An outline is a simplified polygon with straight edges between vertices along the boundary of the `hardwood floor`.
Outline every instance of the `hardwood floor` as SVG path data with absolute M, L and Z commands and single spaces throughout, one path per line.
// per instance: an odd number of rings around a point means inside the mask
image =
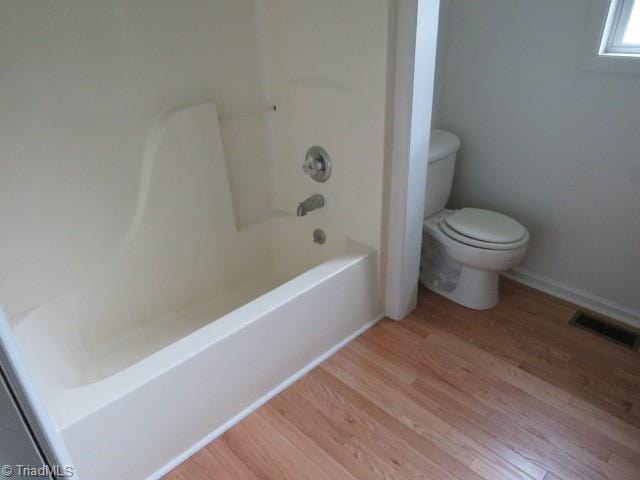
M 174 480 L 224 479 L 443 479 L 528 480 L 591 479 L 631 480 L 640 478 L 640 354 L 613 344 L 567 324 L 576 308 L 559 300 L 511 282 L 503 282 L 500 306 L 488 312 L 472 312 L 430 292 L 421 292 L 417 311 L 401 323 L 385 319 L 165 477 Z

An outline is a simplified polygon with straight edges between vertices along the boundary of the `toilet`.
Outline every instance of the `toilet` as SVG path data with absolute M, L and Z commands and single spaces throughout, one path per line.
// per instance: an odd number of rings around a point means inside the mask
M 460 145 L 460 139 L 452 133 L 442 130 L 432 130 L 431 138 L 423 230 L 423 243 L 420 270 L 420 282 L 424 287 L 466 307 L 479 310 L 489 309 L 497 305 L 499 274 L 515 267 L 523 258 L 528 246 L 529 234 L 525 227 L 512 218 L 497 212 L 474 208 L 464 208 L 457 210 L 446 209 L 453 182 L 456 158 Z

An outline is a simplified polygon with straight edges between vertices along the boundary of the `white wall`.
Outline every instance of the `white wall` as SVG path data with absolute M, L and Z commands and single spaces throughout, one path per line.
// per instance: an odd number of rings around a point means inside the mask
M 417 302 L 419 269 L 427 169 L 427 159 L 429 146 L 434 92 L 434 81 L 440 0 L 403 0 L 398 4 L 397 19 L 397 37 L 393 93 L 394 110 L 391 126 L 391 150 L 387 176 L 388 208 L 385 213 L 387 221 L 385 279 L 385 314 L 391 318 L 399 321 L 414 310 Z
M 476 1 L 450 0 L 446 60 L 441 66 L 440 114 L 435 123 L 459 134 L 463 144 L 452 200 L 454 206 L 470 205 L 498 210 L 513 216 L 528 227 L 532 238 L 529 252 L 520 270 L 534 283 L 624 319 L 640 322 L 640 75 L 587 71 L 580 66 L 581 46 L 589 2 L 585 0 L 480 0 Z
M 266 0 L 266 29 L 271 99 L 278 104 L 278 112 L 273 115 L 273 143 L 278 175 L 274 178 L 277 209 L 294 215 L 299 202 L 316 193 L 324 194 L 326 207 L 300 220 L 309 224 L 309 239 L 315 226 L 325 229 L 329 239 L 345 235 L 379 250 L 382 236 L 382 186 L 385 132 L 388 26 L 391 4 L 388 0 Z M 326 183 L 320 184 L 303 174 L 302 165 L 307 149 L 317 144 L 326 149 L 333 161 L 333 174 Z
M 138 193 L 143 152 L 149 129 L 164 110 L 204 100 L 216 101 L 221 118 L 233 117 L 265 107 L 265 86 L 256 27 L 255 0 L 145 0 L 134 2 L 123 0 L 62 0 L 50 3 L 33 0 L 6 0 L 0 7 L 0 221 L 3 233 L 0 254 L 0 302 L 9 316 L 37 305 L 81 283 L 97 272 L 117 249 L 131 223 Z M 244 159 L 269 167 L 267 133 L 259 117 L 247 117 L 235 122 L 223 122 L 223 134 L 236 215 L 239 225 L 255 219 L 269 208 L 271 182 L 254 182 L 256 168 L 245 163 Z
M 449 38 L 449 28 L 451 4 L 450 0 L 440 0 L 440 5 L 438 23 L 436 59 L 433 100 L 432 115 L 432 128 L 441 128 L 440 122 L 442 121 L 444 104 L 444 94 L 446 66 Z

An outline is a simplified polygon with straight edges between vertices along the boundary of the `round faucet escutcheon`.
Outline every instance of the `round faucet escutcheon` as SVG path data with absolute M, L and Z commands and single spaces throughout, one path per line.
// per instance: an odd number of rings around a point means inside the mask
M 325 149 L 319 146 L 313 146 L 308 151 L 305 157 L 302 168 L 303 172 L 314 180 L 320 183 L 324 183 L 330 178 L 332 170 L 332 161 L 329 155 Z

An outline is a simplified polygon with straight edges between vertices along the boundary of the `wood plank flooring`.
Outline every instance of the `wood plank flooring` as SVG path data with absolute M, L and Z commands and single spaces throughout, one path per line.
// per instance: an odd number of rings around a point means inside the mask
M 166 476 L 169 480 L 240 479 L 410 479 L 561 480 L 585 479 L 640 480 L 640 355 L 567 324 L 576 308 L 567 303 L 511 282 L 502 282 L 500 306 L 487 312 L 470 311 L 434 294 L 421 290 L 417 311 L 400 323 L 385 319 Z

